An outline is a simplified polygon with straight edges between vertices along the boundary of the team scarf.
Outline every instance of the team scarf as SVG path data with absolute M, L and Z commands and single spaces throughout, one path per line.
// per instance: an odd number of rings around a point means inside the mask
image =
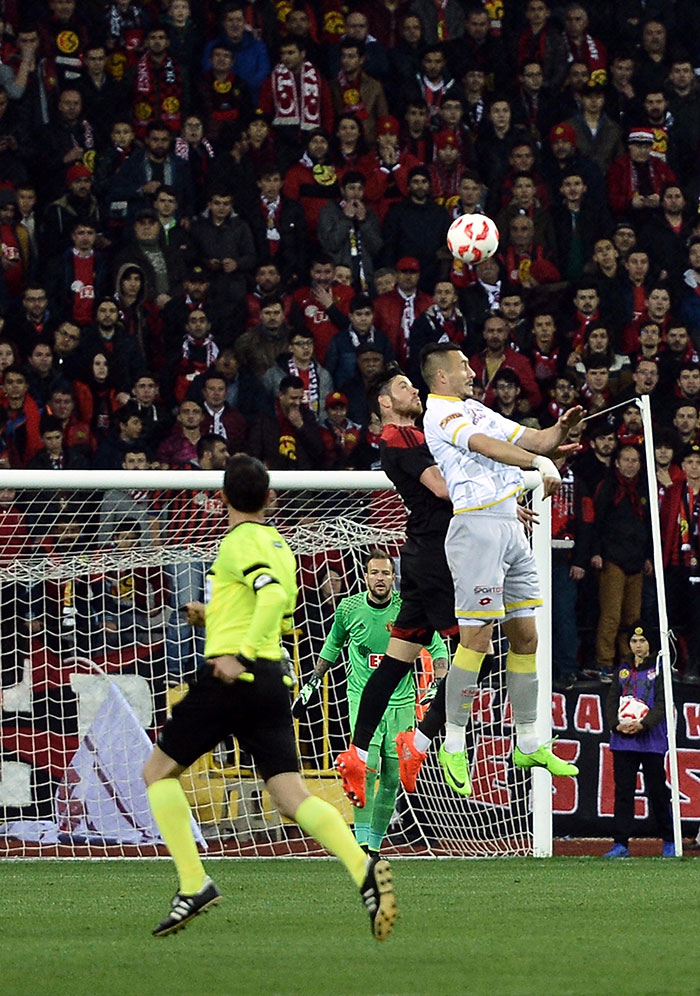
M 692 569 L 696 574 L 700 555 L 700 535 L 699 531 L 700 509 L 700 495 L 693 495 L 693 504 L 691 510 L 689 499 L 689 488 L 687 482 L 683 482 L 681 496 L 681 507 L 678 519 L 680 547 L 680 558 L 685 568 Z
M 580 46 L 573 48 L 567 35 L 564 33 L 563 37 L 567 48 L 567 62 L 570 64 L 574 62 L 584 62 L 592 73 L 597 70 L 606 68 L 605 62 L 597 47 L 595 40 L 590 34 L 586 33 L 583 42 Z
M 521 69 L 527 63 L 535 61 L 544 67 L 546 59 L 546 53 L 548 37 L 547 34 L 547 26 L 546 24 L 536 36 L 529 27 L 521 33 L 518 45 L 518 65 Z
M 438 41 L 441 42 L 450 40 L 450 34 L 446 16 L 446 11 L 448 0 L 433 0 L 437 20 L 437 24 L 436 28 Z
M 415 307 L 416 291 L 411 295 L 406 295 L 397 287 L 398 296 L 403 300 L 403 308 L 401 322 L 401 327 L 405 342 L 408 343 L 410 331 L 412 325 L 415 318 Z
M 352 221 L 349 232 L 349 236 L 351 263 L 353 269 L 357 266 L 359 282 L 363 292 L 368 291 L 368 283 L 365 269 L 362 239 L 360 225 L 355 217 Z M 346 202 L 341 199 L 340 206 L 341 211 L 344 209 Z
M 645 165 L 648 169 L 648 178 L 652 193 L 660 193 L 663 185 L 659 176 L 656 164 L 661 159 L 658 157 L 651 157 L 646 164 L 636 164 L 629 158 L 630 180 L 630 189 L 632 193 L 645 193 L 643 186 L 640 182 L 640 172 L 637 167 L 640 165 Z
M 275 116 L 272 125 L 299 125 L 303 131 L 321 126 L 321 77 L 317 69 L 308 61 L 303 64 L 300 75 L 298 88 L 294 74 L 280 63 L 272 70 L 271 81 L 275 106 Z
M 189 334 L 183 339 L 182 355 L 184 360 L 191 360 L 190 354 L 193 349 L 205 349 L 205 360 L 206 368 L 212 367 L 219 354 L 219 348 L 209 334 L 204 340 L 196 340 Z M 201 362 L 192 360 L 192 362 Z
M 190 157 L 190 145 L 184 137 L 178 136 L 175 140 L 174 149 L 174 153 L 177 158 L 188 161 Z M 203 138 L 199 143 L 208 159 L 213 159 L 215 155 L 214 148 L 207 138 Z M 166 158 L 166 167 L 169 161 Z
M 316 363 L 312 361 L 308 368 L 304 371 L 308 374 L 308 388 L 305 394 L 303 401 L 311 411 L 318 415 L 320 408 L 319 381 Z M 302 372 L 297 366 L 291 355 L 287 363 L 287 367 L 290 375 L 302 378 Z
M 154 77 L 155 66 L 151 54 L 147 52 L 138 60 L 136 77 L 134 111 L 137 120 L 144 123 L 159 115 L 165 122 L 179 123 L 182 109 L 181 104 L 182 85 L 179 72 L 173 59 L 168 55 L 158 69 L 161 79 L 157 88 Z M 159 100 L 160 107 L 156 106 Z
M 372 326 L 366 336 L 361 339 L 352 325 L 349 325 L 347 329 L 348 335 L 355 350 L 363 343 L 368 343 L 375 344 L 375 333 L 376 331 L 374 326 Z
M 361 73 L 358 73 L 354 79 L 350 79 L 342 70 L 338 74 L 337 79 L 340 86 L 342 99 L 345 113 L 350 113 L 355 115 L 358 120 L 366 120 L 370 115 L 362 98 L 361 91 Z
M 278 227 L 278 223 L 281 211 L 281 198 L 279 195 L 276 199 L 269 201 L 262 197 L 260 199 L 260 205 L 261 211 L 266 218 L 266 236 L 268 243 L 271 243 L 268 247 L 273 254 L 277 251 L 281 237 Z

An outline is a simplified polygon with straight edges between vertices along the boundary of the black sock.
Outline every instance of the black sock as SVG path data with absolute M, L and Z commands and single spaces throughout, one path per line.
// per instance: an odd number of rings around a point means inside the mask
M 435 697 L 431 703 L 425 715 L 418 725 L 418 729 L 427 737 L 432 740 L 436 737 L 439 731 L 444 724 L 446 719 L 445 702 L 445 688 L 446 682 L 444 677 L 440 680 Z
M 368 751 L 370 742 L 381 720 L 391 696 L 404 676 L 412 670 L 413 662 L 407 663 L 385 654 L 377 668 L 370 677 L 363 691 L 360 702 L 357 719 L 352 739 L 356 748 Z

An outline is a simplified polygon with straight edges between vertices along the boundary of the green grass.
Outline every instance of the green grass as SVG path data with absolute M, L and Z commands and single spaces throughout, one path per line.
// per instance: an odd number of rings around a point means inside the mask
M 401 916 L 389 941 L 380 945 L 371 938 L 367 920 L 354 889 L 337 862 L 271 859 L 262 861 L 220 860 L 206 863 L 226 898 L 221 906 L 174 937 L 155 940 L 149 932 L 166 911 L 175 883 L 170 862 L 106 862 L 42 861 L 4 864 L 0 889 L 0 992 L 5 996 L 309 996 L 588 996 L 698 996 L 700 985 L 695 947 L 700 908 L 699 861 L 640 859 L 610 862 L 587 858 L 563 858 L 544 861 L 528 859 L 481 861 L 393 861 Z

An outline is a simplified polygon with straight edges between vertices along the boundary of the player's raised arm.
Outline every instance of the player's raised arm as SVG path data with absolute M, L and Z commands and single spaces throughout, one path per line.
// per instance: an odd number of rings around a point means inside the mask
M 555 424 L 547 428 L 538 430 L 530 428 L 525 429 L 518 441 L 519 446 L 526 450 L 537 454 L 552 455 L 568 436 L 569 431 L 580 423 L 586 414 L 582 406 L 574 406 L 561 415 Z

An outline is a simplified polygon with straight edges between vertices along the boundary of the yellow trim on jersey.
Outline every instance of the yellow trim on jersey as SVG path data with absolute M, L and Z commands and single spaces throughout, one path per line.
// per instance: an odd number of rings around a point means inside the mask
M 451 438 L 451 444 L 454 445 L 456 437 L 460 430 L 466 426 L 471 424 L 467 422 L 462 422 L 455 430 Z
M 510 498 L 524 492 L 524 487 L 518 486 L 515 490 L 506 495 L 502 498 L 488 504 L 461 509 L 454 509 L 453 512 L 454 515 L 490 508 L 502 503 Z
M 504 617 L 505 613 L 504 609 L 495 609 L 488 612 L 484 611 L 455 611 L 455 616 L 459 618 L 477 618 L 492 619 Z
M 506 611 L 510 611 L 514 609 L 537 607 L 541 606 L 543 603 L 542 599 L 535 599 L 512 603 L 505 604 Z
M 511 442 L 520 432 L 523 427 L 523 426 L 519 425 L 508 438 L 508 441 Z
M 450 401 L 462 403 L 468 399 L 462 399 L 456 396 L 446 396 L 430 393 L 429 392 L 428 398 L 434 398 L 440 400 Z

